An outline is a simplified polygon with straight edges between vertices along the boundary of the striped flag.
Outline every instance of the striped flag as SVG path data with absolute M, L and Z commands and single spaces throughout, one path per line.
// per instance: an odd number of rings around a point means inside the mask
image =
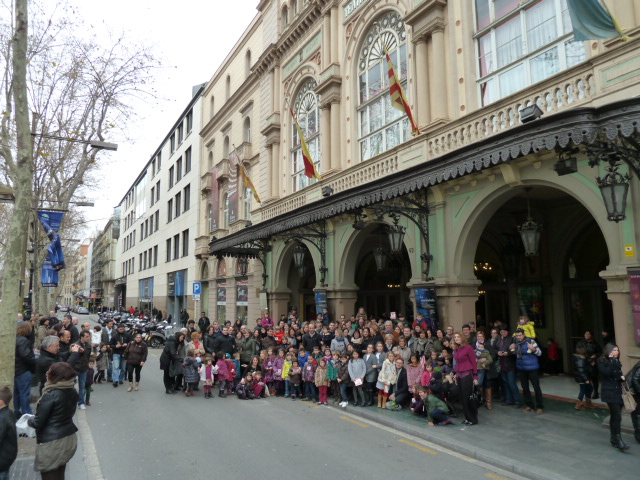
M 323 180 L 321 176 L 318 172 L 312 160 L 308 145 L 304 137 L 302 130 L 292 109 L 290 107 L 290 112 L 295 123 L 298 133 L 300 140 L 305 170 L 304 174 L 309 178 L 315 178 L 319 180 Z
M 234 152 L 236 161 L 236 165 L 237 165 L 241 175 L 244 187 L 252 190 L 254 197 L 258 203 L 261 203 L 257 190 L 251 180 L 244 166 L 237 153 L 234 144 Z
M 244 187 L 252 190 L 255 200 L 259 203 L 261 203 L 257 190 L 250 179 L 246 170 L 242 163 L 238 163 L 238 164 Z
M 594 0 L 567 0 L 567 5 L 572 23 L 574 38 L 577 41 L 585 41 L 599 39 L 606 39 L 620 37 L 624 42 L 630 39 L 624 34 L 624 30 L 620 25 L 618 21 L 611 13 L 604 1 Z
M 405 95 L 401 84 L 396 73 L 389 52 L 383 40 L 382 45 L 384 49 L 388 65 L 389 84 L 392 106 L 401 111 L 406 113 L 411 123 L 412 133 L 414 135 L 420 135 L 421 133 L 413 117 L 411 108 Z

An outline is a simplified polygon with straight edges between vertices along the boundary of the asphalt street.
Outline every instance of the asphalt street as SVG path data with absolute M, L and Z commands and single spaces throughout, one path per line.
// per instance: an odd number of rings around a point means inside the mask
M 115 389 L 109 384 L 96 385 L 86 415 L 104 477 L 109 480 L 136 479 L 180 478 L 186 475 L 205 478 L 257 478 L 265 480 L 299 477 L 308 480 L 333 478 L 348 479 L 371 478 L 410 478 L 417 475 L 425 475 L 429 478 L 504 479 L 518 477 L 395 430 L 351 415 L 339 409 L 313 405 L 307 402 L 276 398 L 241 401 L 234 397 L 205 399 L 200 391 L 198 396 L 189 398 L 181 394 L 165 395 L 158 361 L 161 350 L 150 350 L 150 357 L 142 370 L 141 392 L 126 392 L 126 384 Z

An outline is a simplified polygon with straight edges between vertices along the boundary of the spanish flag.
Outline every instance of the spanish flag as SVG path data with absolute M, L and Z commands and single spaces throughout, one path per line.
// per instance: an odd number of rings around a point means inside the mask
M 305 169 L 305 176 L 311 178 L 315 178 L 319 180 L 323 180 L 321 176 L 318 172 L 312 160 L 308 145 L 304 137 L 302 130 L 292 109 L 290 107 L 290 112 L 295 123 L 298 133 L 300 139 L 303 158 Z
M 390 55 L 384 42 L 382 40 L 382 45 L 384 49 L 388 65 L 389 84 L 392 106 L 401 111 L 406 113 L 411 123 L 412 133 L 414 135 L 420 135 L 420 131 L 413 117 L 411 109 L 400 82 L 395 71 Z
M 245 168 L 241 162 L 238 162 L 238 165 L 243 182 L 244 187 L 252 190 L 255 200 L 259 203 L 261 203 L 257 190 L 249 177 Z

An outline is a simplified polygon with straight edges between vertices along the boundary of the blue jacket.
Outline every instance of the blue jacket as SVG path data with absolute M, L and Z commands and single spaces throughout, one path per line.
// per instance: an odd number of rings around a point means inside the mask
M 526 338 L 521 342 L 516 342 L 516 365 L 518 370 L 531 371 L 539 369 L 539 362 L 537 357 L 541 356 L 541 351 L 534 339 Z M 528 353 L 529 345 L 536 348 L 535 353 Z

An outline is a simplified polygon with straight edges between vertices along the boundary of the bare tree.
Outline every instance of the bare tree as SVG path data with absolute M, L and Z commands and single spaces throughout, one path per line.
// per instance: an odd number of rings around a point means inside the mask
M 5 4 L 4 8 L 13 9 L 10 23 L 0 24 L 0 59 L 3 75 L 0 102 L 0 176 L 11 184 L 15 193 L 15 201 L 5 249 L 5 276 L 3 282 L 3 300 L 0 307 L 0 384 L 13 383 L 16 314 L 21 310 L 20 283 L 25 271 L 27 242 L 37 238 L 35 231 L 39 227 L 33 213 L 48 202 L 55 202 L 56 208 L 68 209 L 69 200 L 88 183 L 95 182 L 97 149 L 90 147 L 91 140 L 103 141 L 115 130 L 124 131 L 134 112 L 132 107 L 138 99 L 154 95 L 151 89 L 152 73 L 159 65 L 149 50 L 140 44 L 129 45 L 123 37 L 112 38 L 108 45 L 101 45 L 95 37 L 84 35 L 85 29 L 79 20 L 66 15 L 63 0 L 59 1 L 51 13 L 49 2 L 14 0 L 13 7 Z M 33 23 L 27 22 L 29 8 L 35 12 Z

